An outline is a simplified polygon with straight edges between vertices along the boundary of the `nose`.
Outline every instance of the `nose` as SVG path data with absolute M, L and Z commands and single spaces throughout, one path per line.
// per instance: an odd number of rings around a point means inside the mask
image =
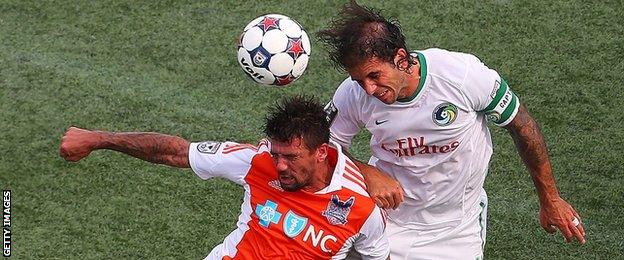
M 275 159 L 276 167 L 278 171 L 284 171 L 288 169 L 288 165 L 287 161 L 283 158 L 278 157 L 278 158 Z

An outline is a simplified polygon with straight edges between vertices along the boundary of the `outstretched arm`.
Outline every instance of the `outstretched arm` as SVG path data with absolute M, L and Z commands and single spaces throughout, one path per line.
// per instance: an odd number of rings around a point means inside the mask
M 138 132 L 122 132 L 118 133 L 101 131 L 93 131 L 74 127 L 70 127 L 62 138 L 60 148 L 60 154 L 65 160 L 75 162 L 89 155 L 91 151 L 99 149 L 106 149 L 118 151 L 140 159 L 154 163 L 163 164 L 175 167 L 185 168 L 189 168 L 188 152 L 190 143 L 186 140 L 182 138 L 174 136 L 156 133 Z
M 572 207 L 571 205 L 560 197 L 552 172 L 551 164 L 548 156 L 545 141 L 537 123 L 528 113 L 525 107 L 521 105 L 514 119 L 505 127 L 509 132 L 523 161 L 530 173 L 538 194 L 540 205 L 540 224 L 547 232 L 552 233 L 556 231 L 555 227 L 561 231 L 567 242 L 571 241 L 574 236 L 581 244 L 585 244 L 585 231 L 579 215 Z

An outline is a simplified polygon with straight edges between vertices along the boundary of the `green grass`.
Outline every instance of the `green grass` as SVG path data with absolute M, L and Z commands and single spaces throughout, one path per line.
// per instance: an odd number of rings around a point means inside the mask
M 0 11 L 0 188 L 13 190 L 13 257 L 17 259 L 100 259 L 104 258 L 181 259 L 201 259 L 234 228 L 242 198 L 241 188 L 224 180 L 201 181 L 189 171 L 154 165 L 108 151 L 99 151 L 77 164 L 64 162 L 58 155 L 59 139 L 70 125 L 115 131 L 153 131 L 175 134 L 191 140 L 232 140 L 251 143 L 262 137 L 261 128 L 265 107 L 281 96 L 296 93 L 313 93 L 323 100 L 329 100 L 335 87 L 346 75 L 332 67 L 323 48 L 313 37 L 313 55 L 305 75 L 290 87 L 280 89 L 258 86 L 245 77 L 236 62 L 234 43 L 245 23 L 263 13 L 282 13 L 297 19 L 311 35 L 324 27 L 340 7 L 340 2 L 280 1 L 30 1 L 3 0 Z M 621 160 L 624 156 L 623 92 L 624 75 L 624 4 L 620 1 L 585 2 L 576 0 L 564 1 L 443 1 L 362 1 L 401 21 L 410 49 L 437 47 L 474 53 L 505 77 L 543 128 L 561 194 L 582 214 L 587 232 L 587 245 L 565 244 L 561 235 L 550 236 L 539 227 L 537 200 L 532 183 L 513 146 L 510 136 L 503 130 L 492 126 L 495 150 L 486 187 L 490 196 L 487 259 L 612 259 L 624 257 L 624 197 Z M 358 137 L 353 153 L 362 159 L 369 156 L 366 133 Z

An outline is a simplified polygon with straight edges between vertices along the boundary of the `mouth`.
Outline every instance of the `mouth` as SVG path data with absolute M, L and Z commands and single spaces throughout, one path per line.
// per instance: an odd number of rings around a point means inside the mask
M 389 91 L 390 90 L 387 89 L 383 90 L 383 91 L 376 94 L 375 96 L 379 98 L 381 98 L 385 96 Z
M 290 176 L 292 175 L 284 174 L 280 174 L 279 177 L 280 184 L 285 185 L 289 185 L 294 183 L 295 181 L 294 177 Z

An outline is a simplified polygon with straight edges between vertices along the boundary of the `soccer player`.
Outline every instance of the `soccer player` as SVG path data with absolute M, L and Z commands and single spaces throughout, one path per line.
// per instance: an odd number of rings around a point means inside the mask
M 349 250 L 354 250 L 367 259 L 387 259 L 389 254 L 388 240 L 384 234 L 385 225 L 383 213 L 366 193 L 362 175 L 352 161 L 342 154 L 341 147 L 329 141 L 329 125 L 322 105 L 309 98 L 297 96 L 287 99 L 273 107 L 266 119 L 265 132 L 269 140 L 264 139 L 256 146 L 231 142 L 208 142 L 191 143 L 179 137 L 153 133 L 115 133 L 87 130 L 71 127 L 61 140 L 60 154 L 68 161 L 78 161 L 97 149 L 112 149 L 148 161 L 178 167 L 190 168 L 202 179 L 217 177 L 226 178 L 244 187 L 244 198 L 236 229 L 225 238 L 224 242 L 213 249 L 205 259 L 344 259 Z
M 372 135 L 370 142 L 372 156 L 368 164 L 354 161 L 365 177 L 369 192 L 378 205 L 389 209 L 387 230 L 393 259 L 482 259 L 484 251 L 487 198 L 483 186 L 493 148 L 487 121 L 507 129 L 515 142 L 517 149 L 533 180 L 539 198 L 541 226 L 551 234 L 558 228 L 568 242 L 573 238 L 585 244 L 585 232 L 579 215 L 559 194 L 552 172 L 544 140 L 537 124 L 503 78 L 473 55 L 439 49 L 430 49 L 414 52 L 408 50 L 398 22 L 391 22 L 372 9 L 360 6 L 353 1 L 344 7 L 328 29 L 320 31 L 318 35 L 329 47 L 331 59 L 347 71 L 350 76 L 340 84 L 326 110 L 331 120 L 331 139 L 347 149 L 360 128 L 366 128 Z

